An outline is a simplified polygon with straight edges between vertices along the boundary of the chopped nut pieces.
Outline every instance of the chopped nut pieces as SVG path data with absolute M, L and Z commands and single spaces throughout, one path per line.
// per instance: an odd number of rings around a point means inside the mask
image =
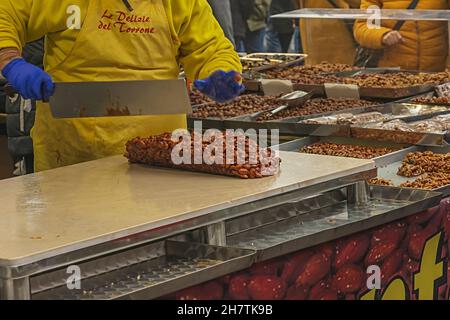
M 125 155 L 131 163 L 139 163 L 157 166 L 222 175 L 239 177 L 245 179 L 260 178 L 277 174 L 279 170 L 280 160 L 271 149 L 260 149 L 256 142 L 249 138 L 242 135 L 236 135 L 230 136 L 228 132 L 212 137 L 209 141 L 201 140 L 201 150 L 195 153 L 195 148 L 200 149 L 200 146 L 194 143 L 195 139 L 193 134 L 187 134 L 178 141 L 172 140 L 172 134 L 168 133 L 147 138 L 136 138 L 129 141 L 126 145 L 127 151 Z M 191 153 L 187 157 L 187 161 L 180 164 L 174 164 L 172 156 L 173 150 L 179 158 L 185 159 L 184 151 L 187 150 Z M 223 144 L 223 155 L 216 154 L 216 146 Z M 198 165 L 196 154 L 204 155 Z M 226 152 L 230 146 L 234 148 L 233 152 Z M 222 143 L 215 139 L 222 139 Z
M 344 144 L 339 144 L 323 142 L 319 142 L 311 145 L 303 147 L 299 152 L 305 153 L 323 155 L 345 157 L 355 158 L 362 159 L 370 159 L 378 157 L 394 152 L 396 150 L 382 147 L 375 147 L 363 146 Z

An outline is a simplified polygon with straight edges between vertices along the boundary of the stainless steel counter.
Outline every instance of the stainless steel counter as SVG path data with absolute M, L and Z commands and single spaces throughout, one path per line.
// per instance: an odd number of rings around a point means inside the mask
M 0 181 L 0 200 L 2 204 L 0 230 L 0 266 L 19 266 L 150 230 L 187 221 L 194 222 L 190 225 L 195 228 L 195 220 L 216 212 L 284 193 L 333 181 L 341 178 L 373 171 L 374 161 L 349 159 L 281 152 L 282 161 L 280 176 L 257 180 L 247 180 L 142 166 L 138 165 L 129 165 L 126 159 L 120 156 L 113 157 L 8 180 Z M 242 212 L 233 215 L 246 214 Z M 225 214 L 222 219 L 228 218 Z

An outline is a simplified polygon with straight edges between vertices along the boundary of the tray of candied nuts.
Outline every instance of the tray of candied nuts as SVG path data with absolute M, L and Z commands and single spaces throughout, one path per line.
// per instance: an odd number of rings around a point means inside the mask
M 406 153 L 416 150 L 415 148 L 405 144 L 385 143 L 380 142 L 348 138 L 349 137 L 308 137 L 289 142 L 279 145 L 280 151 L 292 151 L 304 153 L 330 156 L 343 157 L 362 159 L 371 159 L 375 161 L 377 167 L 390 164 L 397 161 L 401 161 Z
M 386 166 L 380 167 L 378 171 L 378 178 L 369 181 L 371 184 L 396 186 L 406 188 L 423 189 L 441 192 L 446 195 L 450 195 L 450 147 L 447 147 L 427 149 L 428 148 L 422 148 L 418 151 L 407 153 L 403 160 L 392 163 Z

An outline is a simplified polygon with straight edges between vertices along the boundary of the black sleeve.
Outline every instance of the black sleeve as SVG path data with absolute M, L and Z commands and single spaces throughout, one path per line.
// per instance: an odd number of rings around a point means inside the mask
M 32 42 L 26 45 L 23 51 L 23 57 L 26 61 L 42 68 L 43 68 L 44 45 L 44 41 L 45 40 L 41 39 L 34 42 Z

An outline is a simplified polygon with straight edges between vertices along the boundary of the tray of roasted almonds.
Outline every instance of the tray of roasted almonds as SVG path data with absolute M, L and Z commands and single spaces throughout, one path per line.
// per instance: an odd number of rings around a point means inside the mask
M 385 143 L 374 141 L 361 140 L 344 137 L 308 137 L 292 141 L 279 145 L 280 151 L 291 151 L 312 154 L 331 156 L 364 159 L 373 159 L 378 167 L 380 167 L 397 161 L 401 161 L 407 153 L 417 150 L 417 147 L 402 144 L 390 143 Z
M 231 102 L 222 104 L 216 103 L 212 103 L 196 106 L 194 106 L 192 114 L 187 115 L 191 118 L 200 119 L 217 119 L 221 120 L 226 119 L 230 119 L 242 116 L 253 114 L 261 111 L 274 109 L 283 105 L 284 103 L 279 96 L 271 96 L 249 95 L 242 95 Z
M 450 81 L 450 72 L 429 73 L 411 72 L 364 73 L 346 77 L 339 76 L 339 73 L 352 71 L 352 67 L 343 65 L 324 64 L 329 67 L 322 68 L 314 66 L 309 69 L 298 67 L 295 69 L 287 69 L 282 72 L 268 72 L 263 75 L 264 78 L 273 79 L 283 79 L 292 81 L 294 90 L 312 91 L 317 94 L 326 95 L 325 84 L 356 85 L 359 89 L 359 96 L 367 98 L 398 99 L 419 95 L 432 91 L 436 86 Z
M 382 167 L 378 168 L 378 178 L 368 181 L 372 184 L 387 185 L 406 188 L 423 189 L 443 192 L 446 196 L 450 195 L 450 147 L 445 147 L 441 148 L 433 148 L 431 152 L 423 148 L 419 151 L 411 152 L 407 153 L 403 159 Z
M 320 95 L 324 95 L 325 93 L 323 83 L 339 83 L 343 81 L 342 79 L 334 75 L 338 72 L 360 70 L 357 68 L 349 65 L 324 62 L 316 65 L 294 66 L 282 68 L 277 68 L 272 70 L 268 70 L 256 74 L 252 73 L 247 76 L 244 84 L 249 91 L 261 91 L 262 89 L 260 81 L 262 79 L 279 80 L 290 80 L 294 85 L 294 90 L 300 90 L 314 93 Z
M 301 105 L 297 106 L 293 106 L 280 112 L 275 115 L 273 115 L 266 111 L 260 112 L 252 116 L 252 120 L 257 122 L 278 121 L 297 122 L 308 116 L 317 115 L 327 115 L 336 112 L 341 112 L 349 110 L 359 109 L 371 107 L 374 107 L 380 104 L 379 102 L 366 100 L 343 98 L 316 98 L 307 101 Z

